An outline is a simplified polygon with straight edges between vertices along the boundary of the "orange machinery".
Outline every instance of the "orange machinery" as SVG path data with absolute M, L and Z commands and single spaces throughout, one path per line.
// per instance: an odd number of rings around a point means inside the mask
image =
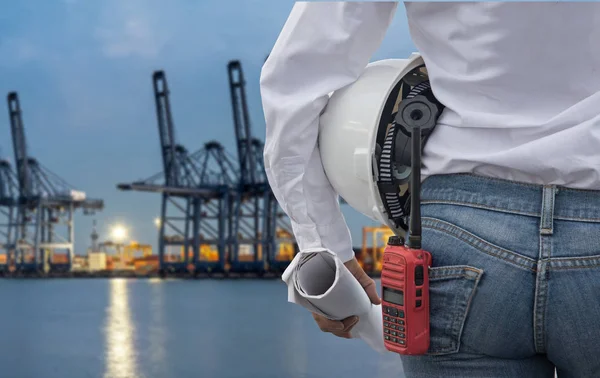
M 69 258 L 68 254 L 65 253 L 61 254 L 56 253 L 52 253 L 51 258 L 51 263 L 54 264 L 67 264 L 69 260 Z
M 389 237 L 394 235 L 394 232 L 387 226 L 382 225 L 375 227 L 363 227 L 362 247 L 359 255 L 357 258 L 359 264 L 365 272 L 373 274 L 373 273 L 378 274 L 381 272 L 382 266 L 383 253 Z M 371 245 L 367 246 L 370 239 Z
M 107 254 L 106 258 L 107 270 L 120 269 L 130 269 L 136 265 L 135 262 L 141 258 L 140 262 L 152 260 L 148 259 L 152 254 L 152 249 L 151 245 L 139 243 L 135 241 L 132 241 L 128 244 L 115 243 L 111 241 L 106 241 L 99 244 L 100 249 Z M 136 252 L 141 252 L 142 256 L 140 257 L 136 257 Z
M 283 229 L 277 229 L 276 236 L 279 241 L 278 250 L 274 260 L 279 261 L 285 261 L 289 262 L 293 259 L 295 254 L 294 239 L 293 235 L 287 231 Z
M 143 258 L 149 257 L 152 253 L 152 249 L 151 245 L 145 244 L 141 244 L 133 240 L 130 244 L 124 246 L 122 250 L 122 256 L 123 260 L 129 263 L 133 262 L 138 258 L 135 258 L 135 252 L 141 252 Z
M 219 255 L 217 249 L 213 248 L 213 246 L 206 244 L 200 244 L 200 251 L 199 260 L 202 261 L 215 262 L 219 260 Z M 180 257 L 183 262 L 185 255 L 185 247 L 181 245 L 180 253 Z M 193 258 L 193 250 L 190 245 L 188 248 L 188 257 L 191 261 Z
M 145 255 L 147 256 L 139 257 L 134 259 L 134 267 L 135 271 L 139 273 L 146 274 L 158 271 L 159 267 L 159 257 L 156 255 Z
M 201 244 L 199 254 L 199 261 L 210 262 L 219 262 L 219 255 L 218 250 L 211 245 L 207 244 Z M 193 255 L 194 255 L 192 246 L 188 246 L 188 258 L 190 262 L 187 267 L 189 272 L 192 272 L 196 269 L 194 265 L 191 261 L 193 261 Z M 180 261 L 184 261 L 185 257 L 185 246 L 181 246 L 180 251 Z M 172 257 L 176 257 L 176 255 Z
M 143 244 L 133 241 L 124 246 L 122 254 L 124 260 L 127 265 L 133 265 L 135 272 L 145 274 L 159 270 L 159 263 L 158 256 L 152 255 L 152 247 L 148 244 Z M 141 252 L 142 256 L 136 256 L 136 252 Z

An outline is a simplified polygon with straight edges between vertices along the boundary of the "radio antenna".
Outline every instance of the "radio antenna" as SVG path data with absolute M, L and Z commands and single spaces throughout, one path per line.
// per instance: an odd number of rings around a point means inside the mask
M 410 202 L 409 237 L 407 241 L 407 247 L 413 249 L 421 249 L 421 236 L 422 235 L 420 205 L 421 199 L 420 195 L 421 185 L 421 128 L 413 122 L 411 141 L 412 142 L 411 153 Z M 410 114 L 410 118 L 415 121 L 420 120 L 423 116 L 422 111 L 415 109 Z

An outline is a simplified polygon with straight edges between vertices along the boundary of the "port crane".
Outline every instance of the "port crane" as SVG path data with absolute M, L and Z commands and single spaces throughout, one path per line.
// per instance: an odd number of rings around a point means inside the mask
M 297 249 L 288 219 L 280 209 L 267 181 L 262 156 L 264 146 L 262 141 L 252 136 L 245 89 L 245 82 L 241 64 L 238 60 L 232 60 L 227 64 L 234 129 L 236 137 L 237 159 L 228 154 L 220 143 L 213 141 L 204 144 L 203 148 L 193 153 L 177 142 L 170 100 L 170 94 L 165 72 L 161 70 L 153 72 L 153 85 L 163 170 L 147 179 L 117 185 L 117 189 L 161 193 L 161 214 L 158 222 L 159 232 L 159 246 L 158 250 L 161 276 L 169 274 L 184 274 L 188 272 L 244 272 L 263 273 L 267 270 L 284 270 Z M 201 260 L 200 251 L 208 245 L 215 246 L 218 252 L 218 261 Z M 185 251 L 180 259 L 167 258 L 166 250 L 173 247 L 181 248 Z
M 153 85 L 158 129 L 163 167 L 163 171 L 147 179 L 127 184 L 117 184 L 118 189 L 161 193 L 161 213 L 159 223 L 159 246 L 158 250 L 161 276 L 168 274 L 181 274 L 189 271 L 198 272 L 221 272 L 225 269 L 228 246 L 227 242 L 231 224 L 228 217 L 234 196 L 234 183 L 238 182 L 237 173 L 230 156 L 217 141 L 208 142 L 199 150 L 190 154 L 186 148 L 177 142 L 170 100 L 170 94 L 166 75 L 163 70 L 153 72 Z M 208 244 L 217 246 L 219 261 L 205 261 L 200 258 L 200 244 Z M 183 259 L 176 261 L 166 260 L 166 248 L 182 246 L 185 251 L 192 251 L 191 262 L 189 252 L 183 254 Z
M 98 210 L 103 210 L 103 200 L 87 198 L 84 192 L 76 190 L 61 178 L 45 167 L 37 160 L 28 155 L 22 112 L 17 92 L 10 92 L 7 97 L 9 117 L 14 152 L 18 190 L 16 197 L 17 216 L 14 223 L 15 229 L 14 242 L 16 271 L 25 274 L 41 274 L 56 271 L 71 271 L 74 251 L 74 224 L 73 215 L 75 210 L 80 208 L 84 210 L 84 214 L 93 214 Z M 52 256 L 61 251 L 66 252 L 66 261 L 52 263 Z
M 273 270 L 284 270 L 290 260 L 277 260 L 278 237 L 282 230 L 288 239 L 278 241 L 288 243 L 292 242 L 290 237 L 292 233 L 289 221 L 285 215 L 280 209 L 268 183 L 264 167 L 263 151 L 264 145 L 262 141 L 257 138 L 253 137 L 248 108 L 246 93 L 246 84 L 240 60 L 230 60 L 227 65 L 230 90 L 232 112 L 238 157 L 239 173 L 238 189 L 235 204 L 231 215 L 234 225 L 230 243 L 232 247 L 231 266 L 234 271 L 251 271 L 260 273 L 266 269 Z M 241 260 L 240 247 L 245 245 L 251 248 L 250 259 Z

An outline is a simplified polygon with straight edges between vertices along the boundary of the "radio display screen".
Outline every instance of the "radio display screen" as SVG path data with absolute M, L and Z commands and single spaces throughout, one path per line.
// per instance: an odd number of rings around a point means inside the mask
M 385 287 L 383 287 L 383 297 L 382 299 L 387 302 L 402 306 L 404 305 L 404 298 L 403 291 L 389 288 Z

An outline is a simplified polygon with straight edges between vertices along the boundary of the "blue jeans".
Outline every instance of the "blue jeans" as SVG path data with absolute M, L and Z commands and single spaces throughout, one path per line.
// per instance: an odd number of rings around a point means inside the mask
M 574 190 L 560 187 L 525 184 L 464 174 L 432 176 L 426 179 L 422 187 L 423 248 L 431 252 L 433 263 L 430 272 L 430 348 L 426 356 L 400 356 L 406 377 L 528 377 L 553 378 L 556 371 L 559 378 L 585 378 L 600 377 L 600 191 Z

